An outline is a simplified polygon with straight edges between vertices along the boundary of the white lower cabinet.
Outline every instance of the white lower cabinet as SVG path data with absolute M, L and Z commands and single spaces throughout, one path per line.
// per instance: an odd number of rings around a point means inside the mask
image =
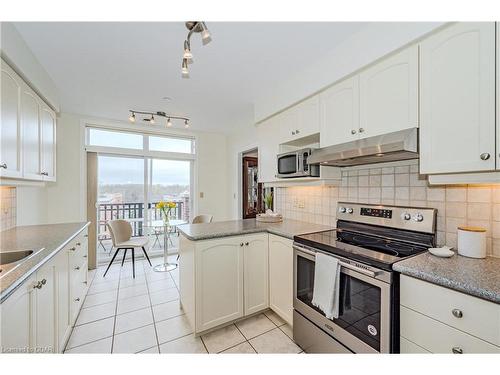
M 269 304 L 270 308 L 291 325 L 293 324 L 293 246 L 292 248 L 293 241 L 282 237 L 270 234 L 269 239 Z
M 269 235 L 265 233 L 253 234 L 198 241 L 192 241 L 182 237 L 180 241 L 180 295 L 182 307 L 196 334 L 198 334 L 241 318 L 264 310 L 270 307 L 269 303 L 270 287 L 269 281 L 270 259 Z M 288 263 L 279 265 L 281 268 L 288 267 L 291 276 L 293 265 Z M 282 281 L 288 282 L 290 294 L 292 289 L 292 278 Z M 289 240 L 291 254 L 291 241 Z
M 1 352 L 28 352 L 41 353 L 62 352 L 68 339 L 77 314 L 81 306 L 81 302 L 73 304 L 70 299 L 72 291 L 72 280 L 82 300 L 87 290 L 87 264 L 86 260 L 87 246 L 87 233 L 86 229 L 18 287 L 5 301 L 0 304 L 0 313 L 1 327 L 0 338 Z M 74 253 L 83 259 L 81 272 L 72 277 L 70 273 L 70 264 L 76 261 Z M 76 251 L 77 245 L 81 248 L 80 252 Z M 75 251 L 69 250 L 75 246 Z
M 239 318 L 244 315 L 243 280 L 243 237 L 229 237 L 222 239 L 206 241 L 199 243 L 196 249 L 196 272 L 195 277 L 196 299 L 196 331 L 200 332 Z
M 411 353 L 427 351 L 433 353 L 500 353 L 500 305 L 432 284 L 427 282 L 402 275 L 401 279 L 400 336 L 400 347 L 401 353 Z
M 268 269 L 268 256 L 269 252 L 268 245 L 268 234 L 260 234 L 252 236 L 245 237 L 244 248 L 244 312 L 246 316 L 268 308 L 269 304 Z
M 33 300 L 32 295 L 34 291 L 33 287 L 36 276 L 34 275 L 29 278 L 11 295 L 0 305 L 0 317 L 1 321 L 0 342 L 0 352 L 5 353 L 24 352 L 34 346 L 33 329 Z

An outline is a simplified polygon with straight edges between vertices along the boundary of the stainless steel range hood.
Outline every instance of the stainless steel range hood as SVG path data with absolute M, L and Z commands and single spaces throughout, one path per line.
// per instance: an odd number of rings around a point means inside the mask
M 419 157 L 418 152 L 418 128 L 411 128 L 404 130 L 380 135 L 332 146 L 321 148 L 314 151 L 308 160 L 308 164 L 319 164 L 329 166 L 343 167 L 403 160 L 416 159 Z

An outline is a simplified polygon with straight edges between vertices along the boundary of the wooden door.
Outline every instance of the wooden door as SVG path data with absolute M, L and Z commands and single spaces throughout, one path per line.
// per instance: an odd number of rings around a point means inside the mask
M 242 160 L 242 193 L 243 215 L 243 219 L 255 218 L 260 208 L 260 203 L 262 200 L 262 184 L 258 182 L 258 158 L 256 157 L 245 156 Z

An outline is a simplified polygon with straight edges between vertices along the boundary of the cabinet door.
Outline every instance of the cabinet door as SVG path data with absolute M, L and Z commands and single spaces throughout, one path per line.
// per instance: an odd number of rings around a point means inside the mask
M 269 266 L 270 300 L 270 308 L 288 323 L 293 325 L 293 250 L 292 245 L 293 241 L 288 239 L 273 235 L 269 235 Z
M 265 309 L 269 306 L 268 267 L 268 234 L 260 234 L 258 235 L 244 237 L 245 244 L 244 249 L 244 308 L 245 316 Z
M 360 73 L 360 125 L 359 130 L 361 138 L 379 135 L 418 126 L 418 46 L 413 46 L 385 59 Z
M 33 290 L 34 278 L 30 277 L 11 295 L 0 305 L 0 318 L 1 322 L 0 341 L 0 351 L 5 353 L 10 352 L 18 352 L 34 346 L 33 333 Z
M 316 95 L 297 104 L 281 114 L 280 139 L 279 143 L 285 143 L 320 132 L 319 117 L 319 95 Z
M 42 180 L 41 169 L 41 154 L 40 150 L 41 142 L 40 119 L 40 107 L 38 99 L 32 91 L 25 84 L 21 94 L 21 116 L 23 135 L 23 177 L 27 179 L 36 180 Z
M 243 316 L 243 253 L 244 241 L 242 237 L 230 237 L 220 240 L 211 240 L 198 244 L 196 252 L 196 331 L 200 332 L 236 319 Z
M 5 177 L 18 178 L 22 178 L 21 132 L 20 109 L 20 92 L 21 88 L 20 84 L 21 80 L 7 64 L 1 60 L 1 76 L 0 81 L 1 89 L 0 104 L 1 110 L 0 133 L 0 176 Z
M 45 105 L 42 105 L 40 115 L 42 136 L 41 149 L 42 172 L 44 181 L 56 181 L 56 122 L 55 113 Z
M 55 262 L 51 261 L 39 269 L 36 273 L 36 278 L 35 283 L 40 283 L 40 287 L 36 288 L 35 297 L 36 322 L 35 337 L 35 343 L 36 347 L 47 352 L 55 352 L 57 349 L 56 326 L 55 322 L 56 318 L 56 300 L 55 271 Z
M 263 122 L 257 126 L 258 145 L 259 163 L 259 168 L 258 172 L 259 182 L 271 182 L 276 181 L 277 167 L 277 155 L 279 151 L 279 124 L 277 116 Z
M 321 147 L 344 143 L 358 139 L 359 119 L 359 79 L 357 75 L 341 82 L 326 90 L 320 94 L 320 143 Z
M 424 174 L 495 170 L 495 23 L 471 23 L 465 22 L 455 24 L 439 32 L 423 41 L 420 48 L 421 68 L 420 104 L 420 173 Z
M 55 279 L 57 291 L 56 295 L 57 299 L 56 303 L 57 309 L 56 313 L 57 313 L 56 319 L 57 323 L 57 346 L 58 352 L 62 352 L 71 331 L 70 314 L 69 308 L 70 304 L 69 275 L 68 271 L 69 265 L 69 255 L 66 250 L 62 250 L 56 257 Z

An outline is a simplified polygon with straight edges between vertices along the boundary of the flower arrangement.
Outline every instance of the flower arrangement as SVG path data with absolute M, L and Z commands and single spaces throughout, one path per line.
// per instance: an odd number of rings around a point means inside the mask
M 265 207 L 267 208 L 266 213 L 267 211 L 268 210 L 272 210 L 273 204 L 273 197 L 272 193 L 269 193 L 265 195 L 264 199 Z
M 168 223 L 171 212 L 171 210 L 177 207 L 177 204 L 174 202 L 168 201 L 170 202 L 160 201 L 156 206 L 160 211 L 163 217 L 164 223 Z

